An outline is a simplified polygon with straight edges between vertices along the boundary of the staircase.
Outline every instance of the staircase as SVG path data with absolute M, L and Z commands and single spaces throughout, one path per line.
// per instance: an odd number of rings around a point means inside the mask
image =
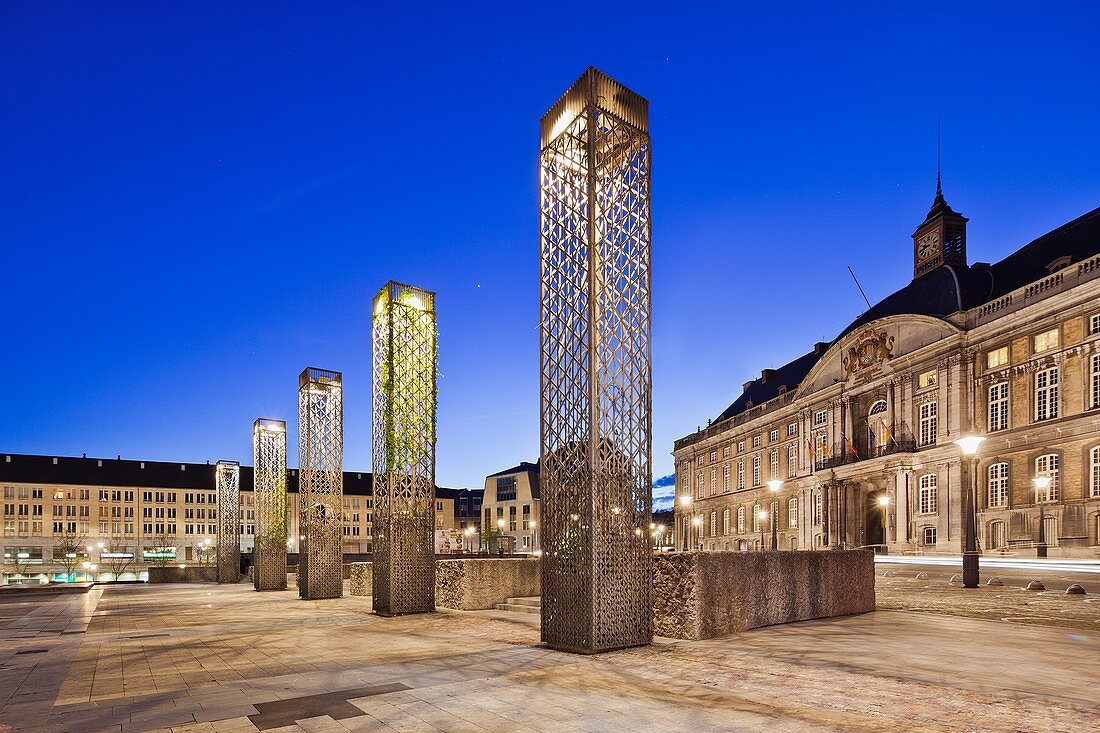
M 541 599 L 539 596 L 531 597 L 507 598 L 505 603 L 495 604 L 495 609 L 499 610 L 537 614 L 541 614 Z

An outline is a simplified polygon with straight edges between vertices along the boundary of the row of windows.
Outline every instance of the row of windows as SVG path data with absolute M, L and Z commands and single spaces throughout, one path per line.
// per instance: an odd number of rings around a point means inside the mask
M 778 502 L 773 501 L 770 506 L 770 514 L 761 508 L 761 504 L 755 504 L 752 508 L 752 532 L 760 532 L 763 525 L 770 529 L 769 517 L 774 517 L 779 507 Z M 787 500 L 787 524 L 789 528 L 798 528 L 798 497 L 793 497 Z M 743 505 L 737 507 L 736 514 L 736 534 L 746 534 L 746 524 L 747 507 Z M 732 535 L 731 509 L 727 508 L 722 511 L 721 535 Z M 718 536 L 718 511 L 711 511 L 709 515 L 709 536 L 713 537 Z M 702 525 L 704 515 L 700 514 L 695 524 Z
M 721 466 L 721 483 L 719 483 L 718 468 L 712 467 L 709 473 L 709 485 L 706 479 L 708 473 L 701 471 L 697 473 L 696 494 L 699 498 L 731 492 L 731 466 L 728 461 Z M 787 446 L 786 478 L 797 477 L 799 460 L 797 443 L 792 443 Z M 762 481 L 761 456 L 757 454 L 750 459 L 751 481 L 750 487 L 760 486 Z M 780 450 L 773 450 L 768 453 L 769 467 L 769 475 L 771 479 L 781 479 Z M 736 490 L 746 489 L 746 467 L 744 459 L 739 459 L 734 465 L 736 473 Z M 690 493 L 686 484 L 687 480 L 686 473 L 683 479 L 685 493 Z

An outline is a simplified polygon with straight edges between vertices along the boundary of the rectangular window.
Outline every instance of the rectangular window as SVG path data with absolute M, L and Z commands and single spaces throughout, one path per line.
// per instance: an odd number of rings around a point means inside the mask
M 770 477 L 773 479 L 779 479 L 779 450 L 772 450 L 770 453 Z
M 723 456 L 724 458 L 729 457 L 731 452 L 730 447 L 731 446 L 727 445 L 723 447 Z
M 935 545 L 937 542 L 937 533 L 935 527 L 924 527 L 923 533 L 924 545 Z
M 1051 478 L 1050 486 L 1046 489 L 1036 489 L 1037 502 L 1045 502 L 1056 501 L 1059 496 L 1059 454 L 1046 454 L 1035 459 L 1035 476 L 1047 476 Z
M 796 476 L 798 471 L 798 456 L 797 443 L 792 443 L 788 445 L 787 465 L 787 477 L 791 478 Z
M 779 429 L 772 429 L 769 434 L 769 442 L 773 443 L 778 441 L 779 437 Z
M 744 459 L 738 461 L 737 466 L 737 489 L 740 490 L 745 488 L 745 468 Z
M 990 465 L 988 469 L 988 498 L 989 506 L 993 508 L 1000 507 L 1006 507 L 1008 502 L 1008 493 L 1009 489 L 1008 474 L 1009 465 L 1005 462 L 1001 462 Z
M 923 514 L 929 514 L 937 512 L 937 474 L 926 474 L 919 479 L 919 511 Z
M 826 424 L 828 420 L 828 410 L 821 410 L 814 413 L 813 418 L 813 427 L 821 426 Z
M 1088 334 L 1093 335 L 1100 334 L 1100 314 L 1094 314 L 1089 317 L 1089 323 Z
M 728 493 L 730 490 L 730 467 L 727 462 L 723 467 L 723 493 Z
M 988 416 L 989 430 L 994 431 L 1007 429 L 1009 424 L 1009 407 L 1008 403 L 1009 385 L 1006 381 L 990 386 L 988 394 Z
M 991 350 L 986 354 L 986 367 L 988 371 L 1008 364 L 1009 351 L 1007 345 L 999 348 Z
M 752 486 L 759 486 L 761 482 L 761 473 L 760 456 L 758 454 L 753 456 L 752 461 Z
M 934 369 L 921 373 L 918 377 L 917 389 L 924 389 L 937 386 L 938 382 L 938 376 L 937 371 Z
M 820 524 L 822 520 L 823 504 L 823 491 L 816 491 L 814 498 L 813 511 L 812 524 Z
M 697 479 L 696 494 L 699 497 L 706 497 L 705 488 L 705 479 L 703 471 L 699 471 L 697 475 Z
M 712 464 L 716 461 L 717 453 L 716 451 L 711 451 L 710 454 L 709 459 Z
M 797 423 L 790 423 L 787 428 L 787 436 L 790 437 L 797 435 L 798 429 Z
M 740 454 L 740 452 L 744 452 L 745 448 L 745 442 L 740 440 L 737 444 L 737 450 Z
M 1059 330 L 1055 328 L 1039 334 L 1036 334 L 1032 337 L 1033 353 L 1040 353 L 1054 349 L 1059 346 Z
M 756 448 L 761 446 L 762 442 L 762 435 L 757 435 L 752 437 L 752 447 Z
M 517 513 L 515 505 L 509 505 L 509 531 L 514 532 L 517 530 Z
M 1091 467 L 1090 474 L 1091 478 L 1090 487 L 1090 496 L 1093 498 L 1100 497 L 1100 445 L 1091 449 L 1090 454 L 1090 459 Z
M 710 491 L 712 496 L 717 493 L 718 486 L 717 477 L 717 469 L 712 467 L 710 475 Z
M 731 513 L 729 508 L 723 509 L 722 532 L 723 535 L 729 535 L 731 528 Z
M 516 499 L 516 479 L 513 475 L 512 477 L 505 477 L 497 478 L 496 483 L 496 501 L 511 501 Z
M 925 446 L 935 444 L 937 439 L 937 402 L 928 402 L 920 406 L 919 434 L 920 440 L 920 445 Z
M 1036 373 L 1035 382 L 1035 421 L 1057 418 L 1059 414 L 1059 367 L 1052 367 Z
M 1096 354 L 1091 357 L 1091 387 L 1090 392 L 1091 396 L 1090 403 L 1090 408 L 1100 408 L 1100 354 Z

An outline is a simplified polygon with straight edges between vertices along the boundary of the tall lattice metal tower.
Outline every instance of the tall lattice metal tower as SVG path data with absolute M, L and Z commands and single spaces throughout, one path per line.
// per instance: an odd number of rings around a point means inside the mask
M 589 68 L 542 117 L 540 166 L 541 362 L 541 487 L 543 504 L 542 641 L 559 650 L 593 653 L 649 643 L 652 639 L 651 558 L 647 540 L 651 515 L 650 202 L 650 146 L 647 101 L 595 68 Z
M 240 493 L 239 489 L 240 469 L 239 462 L 219 460 L 215 468 L 218 522 L 217 549 L 217 575 L 218 583 L 237 583 L 240 579 Z
M 303 370 L 299 380 L 299 522 L 301 529 L 299 564 L 299 596 L 304 599 L 338 598 L 342 596 L 343 470 L 342 458 L 343 446 L 342 377 L 340 373 L 310 367 Z
M 437 387 L 437 340 L 434 292 L 390 281 L 375 298 L 373 312 L 373 421 L 374 519 L 372 531 L 373 559 L 372 571 L 374 612 L 385 615 L 431 612 L 435 607 L 434 589 L 435 469 Z
M 285 421 L 261 418 L 255 421 L 253 427 L 255 527 L 255 564 L 253 570 L 254 588 L 258 591 L 287 589 L 287 513 L 286 426 Z

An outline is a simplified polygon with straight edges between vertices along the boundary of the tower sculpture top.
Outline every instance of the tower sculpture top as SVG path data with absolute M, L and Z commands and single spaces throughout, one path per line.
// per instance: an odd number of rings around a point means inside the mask
M 595 107 L 614 116 L 641 132 L 648 132 L 648 100 L 634 92 L 596 68 L 590 66 L 569 88 L 546 113 L 541 119 L 541 147 L 545 148 L 571 125 L 573 121 L 591 107 Z

